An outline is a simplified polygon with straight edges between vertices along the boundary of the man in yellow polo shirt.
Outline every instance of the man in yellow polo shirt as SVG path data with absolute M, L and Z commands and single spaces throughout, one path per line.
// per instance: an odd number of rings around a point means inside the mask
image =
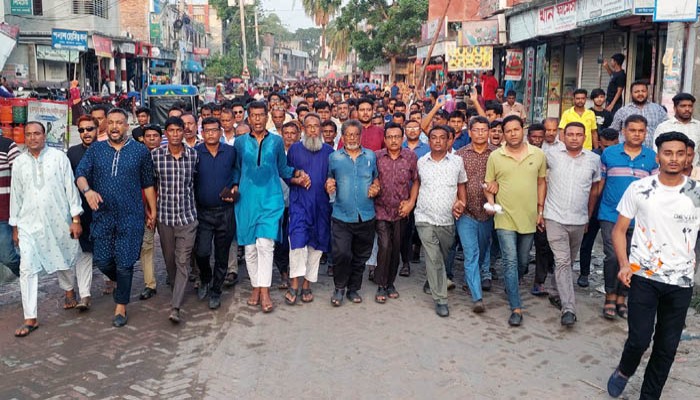
M 519 279 L 526 271 L 535 231 L 544 229 L 543 211 L 546 192 L 546 158 L 542 150 L 524 141 L 524 122 L 519 116 L 511 115 L 503 119 L 503 128 L 505 145 L 492 152 L 487 161 L 485 180 L 485 195 L 490 206 L 496 204 L 502 207 L 502 212 L 497 213 L 494 220 L 497 236 L 501 247 L 504 279 L 507 294 L 512 313 L 509 320 L 510 326 L 520 326 L 522 322 L 521 299 L 519 293 Z M 494 214 L 494 209 L 487 209 L 487 213 Z
M 571 108 L 563 112 L 559 126 L 559 129 L 563 130 L 570 122 L 579 122 L 583 124 L 585 128 L 585 140 L 582 148 L 590 150 L 599 148 L 598 141 L 597 123 L 595 113 L 591 110 L 586 108 L 585 106 L 588 95 L 587 90 L 580 88 L 574 91 L 574 106 Z

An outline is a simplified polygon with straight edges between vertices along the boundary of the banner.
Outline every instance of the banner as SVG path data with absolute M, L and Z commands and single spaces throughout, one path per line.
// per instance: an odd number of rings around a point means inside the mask
M 32 0 L 11 0 L 10 7 L 10 13 L 14 15 L 31 15 L 33 14 L 32 10 L 33 6 Z
M 670 1 L 666 0 L 662 1 L 656 0 L 653 17 L 653 22 L 696 22 L 698 14 L 697 3 L 694 1 L 687 0 L 683 2 L 681 1 Z
M 488 70 L 493 69 L 493 47 L 489 46 L 465 46 L 461 47 L 456 47 L 450 55 L 448 65 L 448 71 L 483 70 Z
M 495 45 L 499 44 L 498 41 L 498 19 L 493 20 L 473 21 L 463 21 L 461 33 L 462 46 L 472 46 Z
M 633 6 L 633 0 L 577 0 L 577 26 L 587 26 L 614 19 L 631 14 Z
M 36 58 L 39 59 L 47 60 L 70 63 L 74 63 L 74 64 L 79 62 L 79 52 L 74 50 L 55 49 L 50 46 L 44 45 L 36 45 Z
M 524 57 L 522 49 L 508 49 L 506 53 L 506 60 L 505 73 L 504 80 L 518 81 L 522 79 L 523 69 L 523 63 Z
M 447 18 L 445 18 L 444 22 L 440 28 L 439 26 L 440 19 L 438 18 L 422 24 L 421 27 L 421 42 L 428 42 L 432 40 L 436 33 L 439 27 L 440 29 L 440 33 L 438 35 L 438 39 L 445 38 L 447 30 Z
M 53 28 L 52 31 L 52 47 L 58 49 L 63 49 L 83 51 L 87 51 L 88 31 L 80 31 L 60 29 Z
M 55 148 L 64 149 L 67 142 L 66 137 L 68 130 L 68 120 L 69 108 L 67 102 L 32 101 L 28 102 L 27 117 L 29 121 L 37 121 L 42 123 L 46 129 L 46 141 L 47 145 Z
M 536 26 L 537 35 L 545 35 L 572 30 L 576 27 L 577 10 L 576 5 L 576 0 L 566 0 L 550 6 L 543 7 L 538 10 L 538 22 Z
M 112 43 L 111 39 L 107 38 L 97 35 L 93 34 L 92 36 L 93 46 L 96 56 L 99 57 L 112 58 Z

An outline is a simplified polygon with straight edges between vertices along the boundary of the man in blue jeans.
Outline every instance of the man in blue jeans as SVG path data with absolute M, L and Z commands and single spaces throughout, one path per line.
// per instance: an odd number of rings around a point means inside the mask
M 613 397 L 619 397 L 623 392 L 628 380 L 635 372 L 653 337 L 654 341 L 641 388 L 640 399 L 659 399 L 671 368 L 685 323 L 688 308 L 692 297 L 694 273 L 696 263 L 694 250 L 700 221 L 700 187 L 697 182 L 684 176 L 683 171 L 687 158 L 688 136 L 678 132 L 668 132 L 659 136 L 655 141 L 658 150 L 659 174 L 646 177 L 631 183 L 624 193 L 616 209 L 620 213 L 612 233 L 613 246 L 620 268 L 617 279 L 629 289 L 628 335 L 619 364 L 608 380 L 608 393 Z M 631 250 L 628 258 L 626 233 L 633 218 L 635 222 Z
M 15 276 L 19 277 L 19 270 L 20 258 L 16 250 L 12 240 L 12 227 L 8 224 L 11 180 L 12 166 L 15 159 L 20 153 L 19 149 L 14 142 L 10 139 L 0 136 L 0 264 L 5 265 Z
M 529 253 L 532 246 L 535 230 L 544 230 L 543 210 L 546 192 L 546 161 L 544 153 L 541 149 L 524 142 L 524 122 L 519 116 L 511 115 L 504 119 L 503 124 L 505 145 L 491 153 L 487 162 L 485 181 L 485 195 L 490 205 L 497 203 L 502 207 L 502 213 L 496 214 L 494 221 L 499 243 L 501 248 L 504 280 L 512 313 L 508 321 L 510 326 L 520 326 L 523 319 L 518 284 L 518 274 L 524 272 L 528 264 Z
M 482 187 L 486 173 L 487 161 L 490 155 L 498 147 L 488 144 L 489 128 L 488 118 L 481 116 L 471 118 L 469 125 L 469 135 L 472 142 L 454 153 L 463 159 L 464 166 L 468 179 L 466 184 L 467 200 L 464 214 L 455 222 L 462 246 L 464 255 L 464 261 L 465 281 L 471 293 L 474 313 L 481 313 L 485 311 L 482 299 L 482 285 L 490 289 L 491 284 L 490 273 L 490 256 L 491 236 L 493 232 L 493 218 L 487 214 L 483 206 L 487 201 Z

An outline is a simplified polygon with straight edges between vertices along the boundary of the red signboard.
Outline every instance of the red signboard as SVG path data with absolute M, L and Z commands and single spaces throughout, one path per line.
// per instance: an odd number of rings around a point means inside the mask
M 112 58 L 112 40 L 98 35 L 92 35 L 93 46 L 96 56 L 108 58 Z
M 0 31 L 6 34 L 11 37 L 11 38 L 16 39 L 18 35 L 20 30 L 19 26 L 11 25 L 3 22 L 1 23 L 0 24 Z
M 208 48 L 202 48 L 194 47 L 193 50 L 193 54 L 197 55 L 201 55 L 208 56 L 210 53 L 210 49 Z

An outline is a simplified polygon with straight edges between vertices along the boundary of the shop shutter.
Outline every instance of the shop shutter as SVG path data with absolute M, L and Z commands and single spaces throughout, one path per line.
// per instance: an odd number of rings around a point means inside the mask
M 599 64 L 598 60 L 601 55 L 601 34 L 587 35 L 583 38 L 581 81 L 579 87 L 586 89 L 590 93 L 591 90 L 604 86 L 601 80 L 607 83 L 607 74 L 602 69 L 602 64 Z

